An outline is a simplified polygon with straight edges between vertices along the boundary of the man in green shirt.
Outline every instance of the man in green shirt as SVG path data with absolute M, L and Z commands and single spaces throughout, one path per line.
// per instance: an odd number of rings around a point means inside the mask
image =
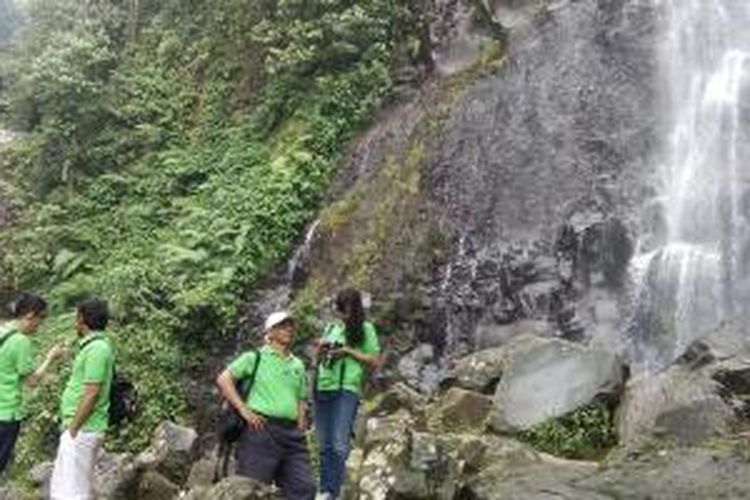
M 25 418 L 23 391 L 24 384 L 31 387 L 37 385 L 53 360 L 60 357 L 64 350 L 59 346 L 54 346 L 48 353 L 43 363 L 35 370 L 33 349 L 30 337 L 35 334 L 44 319 L 47 307 L 46 302 L 40 297 L 32 294 L 24 293 L 15 303 L 13 309 L 14 320 L 0 327 L 0 474 L 5 470 L 9 462 L 19 434 L 21 421 Z
M 237 444 L 238 473 L 266 483 L 276 482 L 287 500 L 310 500 L 316 496 L 305 435 L 306 423 L 306 373 L 303 363 L 291 353 L 296 325 L 294 320 L 287 312 L 277 312 L 269 316 L 265 323 L 266 345 L 259 350 L 245 353 L 230 364 L 219 376 L 216 381 L 223 396 L 248 423 Z M 254 372 L 256 377 L 248 395 L 239 395 L 236 386 L 236 381 L 251 378 Z
M 96 456 L 107 428 L 110 390 L 115 362 L 113 349 L 104 332 L 109 320 L 107 303 L 96 298 L 80 304 L 77 309 L 76 328 L 79 339 L 70 377 L 62 396 L 60 409 L 64 431 L 61 437 L 50 486 L 50 496 L 52 500 L 89 500 L 92 495 L 91 483 Z

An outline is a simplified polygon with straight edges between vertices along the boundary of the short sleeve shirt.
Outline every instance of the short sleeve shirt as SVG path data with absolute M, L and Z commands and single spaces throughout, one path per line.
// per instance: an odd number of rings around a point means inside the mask
M 61 414 L 63 426 L 67 427 L 71 424 L 74 418 L 86 384 L 101 384 L 101 388 L 93 411 L 81 429 L 88 432 L 103 432 L 107 429 L 110 392 L 114 369 L 114 353 L 111 345 L 103 332 L 94 332 L 78 342 L 78 351 L 75 357 L 71 374 L 61 399 Z
M 34 371 L 34 353 L 31 340 L 28 336 L 22 333 L 15 322 L 11 322 L 0 328 L 0 339 L 6 339 L 0 350 L 0 422 L 9 422 L 22 420 L 25 416 L 25 408 L 23 396 L 23 379 Z
M 361 394 L 365 376 L 365 368 L 360 362 L 348 356 L 335 361 L 329 365 L 319 363 L 317 378 L 317 391 L 336 391 L 340 389 Z M 372 323 L 367 322 L 363 323 L 364 337 L 361 345 L 353 347 L 366 355 L 376 355 L 380 353 L 380 348 L 377 333 L 375 327 Z M 336 323 L 328 326 L 323 337 L 325 341 L 346 344 L 345 325 L 341 323 Z
M 246 402 L 249 409 L 267 416 L 281 419 L 294 420 L 298 418 L 298 403 L 306 399 L 306 375 L 304 365 L 300 359 L 292 355 L 284 356 L 269 346 L 265 346 L 259 351 L 251 351 L 243 354 L 231 363 L 228 368 L 231 375 L 237 380 L 246 379 L 251 376 L 260 351 L 260 360 L 253 385 L 248 395 L 241 395 Z

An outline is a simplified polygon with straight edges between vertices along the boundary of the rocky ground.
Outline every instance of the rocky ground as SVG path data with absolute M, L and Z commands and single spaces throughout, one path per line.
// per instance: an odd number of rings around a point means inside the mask
M 608 353 L 567 341 L 529 334 L 520 335 L 505 346 L 484 350 L 461 359 L 452 366 L 437 396 L 428 397 L 399 382 L 364 406 L 357 427 L 356 447 L 350 459 L 346 498 L 364 500 L 411 499 L 418 500 L 667 499 L 750 498 L 750 441 L 740 435 L 747 423 L 747 396 L 750 392 L 750 351 L 736 333 L 726 327 L 697 345 L 666 371 L 651 377 L 630 377 L 617 358 Z M 191 429 L 166 422 L 157 430 L 150 448 L 139 454 L 103 455 L 96 472 L 96 497 L 102 500 L 146 500 L 185 499 L 200 500 L 276 498 L 273 489 L 232 475 L 214 485 L 215 451 L 200 444 L 208 441 Z M 571 460 L 547 454 L 524 441 L 524 432 L 552 419 L 564 417 L 595 401 L 608 401 L 615 409 L 614 429 L 619 443 L 599 461 Z M 38 465 L 30 477 L 43 496 L 52 466 L 48 463 Z M 12 491 L 0 491 L 0 500 L 20 498 Z

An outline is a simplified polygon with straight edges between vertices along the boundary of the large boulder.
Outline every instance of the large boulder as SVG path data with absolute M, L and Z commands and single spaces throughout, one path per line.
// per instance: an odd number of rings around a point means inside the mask
M 133 497 L 138 488 L 139 472 L 134 456 L 126 453 L 114 454 L 104 452 L 99 454 L 95 468 L 93 486 L 96 498 L 100 500 L 125 500 Z
M 170 422 L 163 422 L 155 431 L 153 440 L 149 448 L 140 454 L 137 458 L 137 464 L 139 468 L 157 471 L 176 484 L 184 484 L 188 477 L 191 466 L 197 457 L 198 435 L 194 429 L 180 426 Z
M 618 397 L 623 383 L 624 376 L 622 362 L 613 353 L 568 342 L 558 339 L 544 339 L 533 337 L 524 337 L 513 343 L 513 348 L 508 350 L 504 373 L 495 393 L 493 407 L 490 418 L 490 427 L 499 432 L 516 432 L 530 428 L 548 419 L 563 416 L 601 397 Z
M 433 424 L 450 432 L 483 432 L 486 428 L 487 418 L 492 407 L 492 399 L 488 396 L 479 393 L 458 388 L 451 388 L 433 409 Z
M 187 488 L 192 489 L 198 487 L 208 487 L 212 486 L 214 477 L 216 472 L 216 461 L 208 458 L 204 458 L 194 463 L 192 467 L 187 482 Z
M 648 452 L 633 454 L 612 461 L 601 471 L 578 482 L 577 487 L 586 490 L 606 493 L 607 498 L 627 499 L 692 500 L 719 499 L 750 499 L 750 463 L 747 459 L 748 447 L 746 442 L 728 443 L 714 444 L 711 448 L 681 447 L 650 448 Z
M 709 439 L 725 435 L 729 433 L 736 419 L 734 411 L 719 394 L 721 389 L 720 384 L 710 378 L 704 370 L 694 371 L 685 366 L 677 365 L 662 373 L 645 377 L 632 379 L 628 384 L 617 414 L 617 430 L 621 443 L 633 444 L 650 437 L 661 437 L 682 445 L 698 444 Z
M 166 500 L 176 498 L 180 491 L 180 487 L 169 480 L 160 474 L 154 471 L 146 471 L 140 479 L 138 486 L 138 490 L 136 498 L 139 500 Z
M 441 383 L 444 388 L 453 386 L 475 391 L 493 394 L 505 368 L 507 348 L 500 347 L 479 351 L 459 359 L 455 362 Z
M 467 481 L 461 491 L 462 497 L 477 500 L 554 500 L 560 499 L 573 500 L 612 500 L 611 496 L 578 488 L 575 483 L 594 474 L 597 470 L 595 464 L 558 460 L 539 460 L 533 463 L 510 464 L 506 463 L 498 464 L 489 467 Z
M 237 476 L 230 476 L 221 481 L 209 489 L 200 487 L 195 490 L 189 491 L 185 498 L 192 500 L 267 500 L 280 499 L 280 497 L 273 487 L 248 478 Z

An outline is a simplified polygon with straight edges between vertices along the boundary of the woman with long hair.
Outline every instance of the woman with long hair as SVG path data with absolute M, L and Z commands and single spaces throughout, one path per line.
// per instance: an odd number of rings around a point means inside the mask
M 366 320 L 360 292 L 352 288 L 341 291 L 337 296 L 335 303 L 336 313 L 340 320 L 327 325 L 317 349 L 315 388 L 315 425 L 320 455 L 320 490 L 324 499 L 338 499 L 345 476 L 346 464 L 350 450 L 350 442 L 367 370 L 376 368 L 380 362 L 380 349 L 377 335 L 374 325 Z

